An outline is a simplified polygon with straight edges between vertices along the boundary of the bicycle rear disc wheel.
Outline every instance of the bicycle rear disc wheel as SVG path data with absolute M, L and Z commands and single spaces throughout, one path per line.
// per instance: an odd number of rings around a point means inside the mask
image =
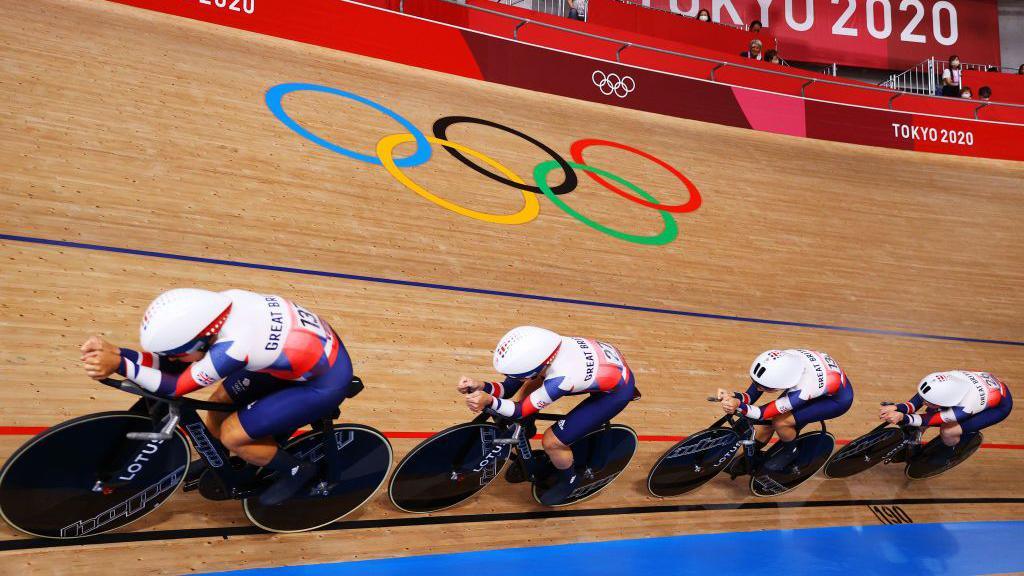
M 155 442 L 130 440 L 125 436 L 131 432 L 153 432 L 153 423 L 149 417 L 130 412 L 108 412 L 88 415 L 61 423 L 35 436 L 13 454 L 0 470 L 0 516 L 13 527 L 28 534 L 45 538 L 66 539 L 93 536 L 128 525 L 153 511 L 172 495 L 185 478 L 190 460 L 189 446 L 184 436 L 176 429 L 170 440 Z M 99 480 L 111 481 L 107 489 L 93 490 Z M 111 477 L 122 470 L 127 474 L 117 478 Z
M 763 467 L 750 477 L 750 492 L 759 497 L 775 497 L 793 490 L 815 475 L 825 464 L 831 455 L 835 445 L 835 440 L 831 433 L 819 431 L 801 433 L 796 439 L 798 453 L 795 461 L 785 470 L 777 472 L 765 472 Z M 766 453 L 764 460 L 766 462 L 781 451 L 783 445 L 777 444 Z
M 616 479 L 629 463 L 635 454 L 638 444 L 638 438 L 634 430 L 628 426 L 613 424 L 607 428 L 603 428 L 592 432 L 572 444 L 575 463 L 585 462 L 586 466 L 577 473 L 585 475 L 579 485 L 562 503 L 552 507 L 559 507 L 576 504 L 594 497 L 610 485 Z M 544 492 L 552 487 L 557 479 L 553 473 L 534 481 L 532 492 L 535 500 L 539 503 Z
M 863 472 L 879 463 L 891 458 L 902 448 L 905 437 L 903 431 L 898 428 L 887 427 L 881 430 L 866 434 L 852 441 L 834 454 L 825 465 L 824 472 L 826 477 L 835 479 L 848 477 Z
M 652 468 L 648 476 L 647 484 L 649 492 L 656 497 L 670 497 L 685 494 L 697 489 L 716 477 L 739 452 L 740 438 L 736 432 L 728 428 L 711 428 L 699 432 L 677 443 L 661 456 Z
M 489 423 L 466 423 L 443 430 L 418 445 L 399 463 L 389 485 L 389 495 L 394 505 L 405 512 L 422 513 L 434 512 L 455 506 L 475 495 L 499 475 L 509 459 L 511 446 L 506 444 L 499 445 L 493 443 L 500 431 L 497 425 Z
M 359 508 L 373 496 L 384 482 L 390 470 L 393 458 L 392 447 L 382 433 L 370 427 L 354 424 L 335 424 L 333 428 L 341 459 L 341 475 L 336 478 L 328 478 L 327 464 L 323 453 L 322 432 L 311 431 L 294 438 L 284 445 L 284 449 L 301 460 L 320 464 L 320 477 L 316 485 L 275 506 L 265 506 L 259 503 L 258 495 L 243 500 L 243 510 L 252 523 L 270 532 L 298 532 L 316 529 L 341 519 Z
M 928 461 L 931 454 L 941 443 L 941 438 L 937 436 L 931 440 L 917 456 L 908 463 L 905 469 L 906 476 L 911 479 L 918 480 L 936 477 L 947 472 L 964 462 L 979 449 L 983 441 L 983 436 L 982 432 L 977 432 L 968 439 L 963 447 L 957 449 L 952 458 L 944 465 L 935 465 Z

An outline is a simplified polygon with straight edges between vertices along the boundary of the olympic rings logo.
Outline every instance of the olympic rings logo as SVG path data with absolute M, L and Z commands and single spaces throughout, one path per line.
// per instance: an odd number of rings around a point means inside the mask
M 588 138 L 578 140 L 569 147 L 572 161 L 568 161 L 542 142 L 513 128 L 488 120 L 466 116 L 446 116 L 435 121 L 432 128 L 433 136 L 427 136 L 408 120 L 390 109 L 365 97 L 335 88 L 308 83 L 285 83 L 270 88 L 265 95 L 266 105 L 276 118 L 299 135 L 324 148 L 351 159 L 383 167 L 396 180 L 420 196 L 452 212 L 481 221 L 508 225 L 529 223 L 540 214 L 539 195 L 543 195 L 564 212 L 591 228 L 618 239 L 645 245 L 665 245 L 678 238 L 678 226 L 672 214 L 692 212 L 700 207 L 702 200 L 698 188 L 677 169 L 651 154 L 618 142 Z M 348 99 L 373 109 L 395 120 L 406 132 L 385 136 L 377 144 L 373 155 L 360 153 L 340 146 L 313 133 L 291 118 L 283 109 L 283 98 L 289 94 L 304 91 L 325 93 Z M 511 214 L 496 214 L 477 211 L 442 198 L 414 181 L 401 169 L 423 165 L 433 156 L 432 144 L 439 145 L 459 161 L 482 175 L 520 191 L 523 199 L 523 208 Z M 637 204 L 656 210 L 662 218 L 663 230 L 658 234 L 646 236 L 626 233 L 598 223 L 569 206 L 561 197 L 575 190 L 578 184 L 577 170 L 585 172 L 595 182 L 620 196 Z M 690 195 L 686 202 L 673 205 L 662 205 L 651 195 L 626 179 L 607 171 L 587 165 L 582 154 L 589 147 L 610 147 L 631 153 L 651 161 L 670 173 L 684 185 Z M 462 123 L 477 124 L 506 132 L 527 141 L 551 156 L 552 160 L 539 163 L 533 170 L 534 184 L 529 183 L 498 161 L 483 153 L 447 139 L 447 131 L 453 125 Z M 417 148 L 411 155 L 399 158 L 394 157 L 395 148 L 406 142 L 414 142 Z M 560 169 L 564 177 L 562 182 L 552 187 L 548 182 L 549 173 Z M 608 180 L 628 189 L 624 190 Z M 471 161 L 468 156 L 481 163 Z
M 598 87 L 602 94 L 607 95 L 614 94 L 620 98 L 624 98 L 636 88 L 636 84 L 633 78 L 629 76 L 620 76 L 614 73 L 605 74 L 602 70 L 595 70 L 592 74 L 592 82 Z

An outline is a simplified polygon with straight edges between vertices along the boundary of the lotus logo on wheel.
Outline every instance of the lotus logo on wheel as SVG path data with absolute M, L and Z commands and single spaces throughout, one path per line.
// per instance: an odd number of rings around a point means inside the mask
M 605 74 L 603 71 L 597 70 L 592 73 L 592 81 L 604 95 L 610 95 L 614 94 L 620 98 L 624 98 L 636 89 L 636 84 L 633 78 L 629 76 L 620 76 L 614 73 Z

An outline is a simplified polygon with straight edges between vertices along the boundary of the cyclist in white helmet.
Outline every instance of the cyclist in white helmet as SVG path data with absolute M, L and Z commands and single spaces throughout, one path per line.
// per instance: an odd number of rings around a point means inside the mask
M 918 383 L 918 392 L 909 401 L 893 405 L 886 405 L 881 408 L 878 418 L 893 424 L 923 427 L 937 426 L 944 446 L 931 456 L 936 463 L 948 461 L 953 455 L 963 436 L 997 424 L 1006 418 L 1012 410 L 1013 401 L 1008 387 L 991 373 L 957 370 L 929 374 Z M 926 411 L 918 413 L 924 406 Z
M 763 351 L 753 362 L 750 369 L 751 384 L 745 393 L 718 390 L 717 395 L 726 413 L 741 413 L 753 419 L 772 421 L 770 426 L 756 426 L 755 440 L 757 450 L 766 445 L 774 434 L 778 434 L 783 449 L 763 466 L 770 470 L 777 471 L 785 469 L 797 457 L 796 436 L 806 424 L 837 418 L 849 410 L 854 398 L 852 386 L 846 374 L 832 358 L 824 352 L 801 349 Z M 760 407 L 753 405 L 765 391 L 782 393 L 776 400 Z
M 578 337 L 563 337 L 549 330 L 532 326 L 521 326 L 511 330 L 503 336 L 494 352 L 493 364 L 496 371 L 506 376 L 503 382 L 482 382 L 463 376 L 456 388 L 466 395 L 466 404 L 472 412 L 479 412 L 487 408 L 507 417 L 518 418 L 530 416 L 563 396 L 585 394 L 590 395 L 544 433 L 542 445 L 559 474 L 559 482 L 544 494 L 542 504 L 556 505 L 564 501 L 578 485 L 571 444 L 610 420 L 624 409 L 635 396 L 635 378 L 619 351 L 612 345 L 595 340 Z M 513 400 L 521 389 L 520 400 Z
M 276 471 L 280 477 L 259 497 L 264 504 L 275 505 L 293 495 L 315 476 L 316 465 L 299 460 L 278 447 L 278 440 L 286 438 L 297 429 L 332 413 L 347 395 L 353 376 L 350 358 L 336 332 L 316 314 L 281 297 L 238 290 L 219 292 L 185 288 L 162 292 L 145 311 L 139 331 L 143 352 L 117 347 L 98 336 L 91 337 L 82 347 L 84 369 L 89 376 L 100 380 L 116 372 L 152 392 L 166 396 L 179 396 L 222 381 L 209 398 L 213 401 L 243 406 L 234 413 L 209 413 L 205 419 L 211 431 L 230 450 L 249 463 Z

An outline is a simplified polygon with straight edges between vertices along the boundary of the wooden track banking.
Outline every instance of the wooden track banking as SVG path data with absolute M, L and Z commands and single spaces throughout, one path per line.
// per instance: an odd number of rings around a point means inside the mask
M 402 280 L 674 310 L 992 340 L 1024 342 L 1022 164 L 865 148 L 764 134 L 542 96 L 99 2 L 80 0 L 8 0 L 0 4 L 0 92 L 0 234 Z M 155 293 L 173 286 L 240 287 L 286 295 L 326 315 L 343 336 L 368 389 L 344 409 L 345 418 L 391 432 L 430 432 L 468 417 L 451 387 L 460 374 L 489 376 L 489 348 L 508 326 L 527 322 L 615 342 L 628 357 L 645 397 L 620 417 L 644 436 L 679 436 L 700 429 L 718 416 L 702 399 L 718 385 L 742 386 L 750 357 L 771 346 L 826 349 L 848 370 L 858 396 L 851 412 L 830 427 L 839 438 L 852 438 L 870 427 L 879 401 L 905 398 L 919 377 L 933 370 L 967 367 L 991 370 L 1024 395 L 1024 359 L 1019 345 L 895 336 L 629 310 L 198 262 L 0 239 L 0 326 L 6 339 L 0 350 L 0 427 L 50 425 L 72 416 L 127 406 L 127 398 L 89 383 L 76 364 L 78 344 L 93 330 L 132 346 L 142 308 Z M 0 573 L 95 573 L 158 566 L 169 573 L 477 549 L 495 543 L 494 534 L 517 535 L 507 546 L 672 534 L 878 522 L 862 500 L 1021 498 L 1022 449 L 986 448 L 962 468 L 931 482 L 908 483 L 897 468 L 874 470 L 850 482 L 818 480 L 781 500 L 838 503 L 800 508 L 627 513 L 626 507 L 752 502 L 743 484 L 718 480 L 692 496 L 662 502 L 645 495 L 644 475 L 669 442 L 645 441 L 628 473 L 605 493 L 575 510 L 605 510 L 609 515 L 413 526 L 379 494 L 354 519 L 372 524 L 300 535 L 173 533 L 154 541 L 18 550 L 19 534 L 0 526 Z M 353 91 L 391 107 L 425 131 L 442 115 L 471 115 L 516 127 L 566 155 L 573 140 L 590 137 L 621 141 L 657 155 L 685 172 L 700 188 L 705 204 L 696 212 L 676 216 L 683 235 L 669 246 L 649 247 L 619 241 L 587 228 L 543 199 L 541 216 L 527 225 L 501 226 L 464 218 L 412 194 L 379 168 L 343 158 L 302 139 L 279 123 L 263 104 L 265 90 L 281 82 L 311 82 Z M 286 108 L 304 125 L 336 142 L 370 153 L 376 140 L 401 128 L 365 107 L 325 94 L 290 95 Z M 438 148 L 429 164 L 407 172 L 442 196 L 482 211 L 518 211 L 522 196 L 465 168 Z M 192 494 L 180 495 L 132 530 L 167 531 L 246 526 L 238 503 L 209 503 Z M 564 199 L 595 220 L 635 234 L 660 231 L 660 217 L 597 186 L 581 173 L 581 187 Z M 623 151 L 588 149 L 587 163 L 619 173 L 667 203 L 685 202 L 686 192 L 663 169 Z M 483 126 L 457 125 L 449 137 L 501 160 L 526 179 L 546 156 L 528 143 Z M 917 521 L 1022 519 L 1022 503 L 924 504 L 901 504 Z M 541 511 L 523 486 L 498 485 L 477 500 L 439 516 Z M 1024 444 L 1021 410 L 985 435 L 988 444 Z M 0 458 L 8 456 L 27 436 L 0 436 Z M 396 458 L 419 440 L 395 438 Z

